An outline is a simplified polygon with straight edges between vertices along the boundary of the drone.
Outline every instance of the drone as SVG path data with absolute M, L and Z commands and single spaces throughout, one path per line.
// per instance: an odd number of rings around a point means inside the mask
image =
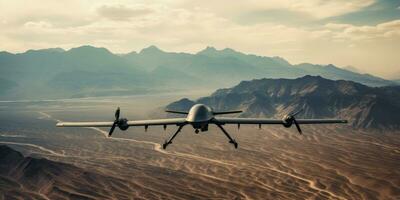
M 110 127 L 109 134 L 108 136 L 111 137 L 116 127 L 123 131 L 127 130 L 131 126 L 144 126 L 146 132 L 149 126 L 163 126 L 164 130 L 166 129 L 168 125 L 175 125 L 179 127 L 174 134 L 162 144 L 163 149 L 167 148 L 185 125 L 191 125 L 195 131 L 196 134 L 207 131 L 210 124 L 215 125 L 220 129 L 229 140 L 229 142 L 236 148 L 238 148 L 238 143 L 229 134 L 224 128 L 223 126 L 229 124 L 236 124 L 239 129 L 241 124 L 258 124 L 261 129 L 261 125 L 270 124 L 275 124 L 282 125 L 287 128 L 295 126 L 299 134 L 303 134 L 299 124 L 323 124 L 346 123 L 349 121 L 341 119 L 296 119 L 295 116 L 299 114 L 301 110 L 284 116 L 282 119 L 252 118 L 221 117 L 219 116 L 229 114 L 240 113 L 243 111 L 227 111 L 217 112 L 207 105 L 201 104 L 194 104 L 188 112 L 182 111 L 166 110 L 166 112 L 171 113 L 186 115 L 186 117 L 180 118 L 150 119 L 152 120 L 129 120 L 125 118 L 120 118 L 120 107 L 115 112 L 115 120 L 107 122 L 60 122 L 55 125 L 58 127 Z

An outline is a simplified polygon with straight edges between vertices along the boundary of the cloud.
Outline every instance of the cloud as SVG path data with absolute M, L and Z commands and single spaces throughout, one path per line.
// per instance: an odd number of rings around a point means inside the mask
M 51 28 L 52 26 L 52 24 L 48 22 L 44 21 L 28 21 L 30 22 L 26 22 L 24 25 L 24 27 L 35 29 L 38 28 Z
M 200 1 L 196 0 L 183 0 L 179 5 L 186 9 L 201 8 L 217 13 L 225 17 L 231 17 L 236 15 L 240 15 L 244 13 L 254 13 L 262 11 L 266 12 L 280 10 L 288 13 L 295 12 L 317 19 L 323 19 L 331 17 L 338 16 L 354 12 L 362 9 L 374 4 L 376 0 L 304 0 L 300 1 L 286 0 L 267 0 L 261 1 L 257 0 L 237 1 L 233 4 L 231 0 L 221 0 L 217 1 L 209 0 L 204 0 Z
M 322 19 L 331 17 L 338 16 L 354 12 L 362 9 L 376 2 L 373 0 L 317 0 L 306 0 L 304 1 L 296 1 L 288 7 L 288 9 L 301 12 L 306 13 L 318 19 Z
M 29 7 L 26 1 L 20 0 L 15 0 L 7 2 L 0 0 L 1 4 L 0 9 L 0 22 L 2 18 L 6 22 L 1 28 L 15 29 L 21 26 L 25 26 L 26 22 L 38 22 L 40 21 L 52 24 L 53 27 L 61 27 L 82 26 L 91 23 L 96 16 L 85 7 L 84 8 L 78 0 L 61 1 L 43 0 L 39 3 L 29 3 Z
M 359 26 L 348 24 L 339 24 L 331 23 L 324 25 L 328 30 L 332 31 L 335 38 L 338 38 L 354 40 L 370 40 L 382 38 L 392 38 L 400 36 L 400 20 L 395 20 L 386 22 L 372 26 Z
M 398 69 L 399 62 L 397 52 L 400 52 L 399 21 L 395 20 L 375 25 L 364 26 L 347 23 L 328 23 L 324 25 L 315 21 L 330 21 L 329 17 L 341 15 L 361 10 L 375 2 L 371 0 L 340 0 L 336 1 L 308 0 L 301 1 L 287 0 L 273 0 L 259 1 L 255 0 L 237 1 L 233 4 L 231 0 L 212 1 L 208 0 L 199 1 L 191 0 L 151 0 L 151 4 L 144 0 L 137 0 L 135 5 L 129 0 L 118 0 L 118 4 L 113 4 L 108 0 L 88 0 L 84 1 L 74 0 L 42 0 L 46 3 L 23 6 L 27 3 L 22 0 L 14 0 L 3 3 L 0 9 L 0 50 L 19 52 L 34 49 L 54 47 L 61 47 L 66 49 L 82 45 L 104 46 L 114 52 L 121 53 L 137 50 L 150 45 L 155 45 L 167 51 L 196 52 L 209 45 L 219 48 L 229 47 L 248 53 L 271 56 L 275 55 L 283 57 L 294 63 L 303 62 L 322 63 L 332 63 L 345 66 L 350 65 L 364 67 L 370 73 L 390 74 L 392 69 Z M 255 15 L 257 19 L 251 18 L 241 18 L 254 23 L 238 23 L 236 19 L 248 13 L 261 12 L 269 17 L 264 19 L 262 15 Z M 300 18 L 307 23 L 284 23 L 286 13 L 293 14 L 293 18 Z
M 153 12 L 153 10 L 147 7 L 142 5 L 131 6 L 129 7 L 124 5 L 118 4 L 120 5 L 104 5 L 98 8 L 97 11 L 99 15 L 112 20 L 120 21 L 124 21 L 129 20 L 132 18 L 147 15 Z

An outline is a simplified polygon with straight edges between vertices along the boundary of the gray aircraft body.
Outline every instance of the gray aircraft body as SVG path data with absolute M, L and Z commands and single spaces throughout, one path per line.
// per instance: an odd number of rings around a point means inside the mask
M 163 126 L 165 130 L 168 125 L 174 125 L 178 126 L 177 131 L 162 145 L 164 150 L 173 140 L 185 125 L 190 125 L 194 128 L 196 133 L 208 131 L 209 124 L 214 124 L 219 127 L 224 134 L 229 139 L 229 143 L 233 144 L 236 149 L 238 144 L 228 133 L 222 126 L 226 124 L 237 124 L 239 129 L 241 124 L 258 124 L 260 128 L 264 124 L 277 124 L 282 125 L 287 128 L 289 128 L 293 125 L 295 125 L 299 133 L 303 133 L 300 127 L 300 124 L 319 124 L 342 123 L 347 123 L 347 120 L 337 119 L 296 119 L 295 116 L 301 111 L 284 116 L 283 119 L 250 118 L 217 117 L 220 115 L 238 113 L 243 111 L 234 111 L 216 112 L 211 108 L 203 104 L 197 104 L 192 106 L 189 112 L 166 110 L 166 112 L 187 115 L 185 118 L 172 118 L 164 119 L 142 120 L 128 120 L 125 118 L 120 118 L 120 109 L 118 108 L 115 113 L 115 120 L 108 122 L 61 122 L 57 123 L 57 127 L 110 127 L 109 136 L 111 136 L 115 128 L 118 126 L 120 130 L 126 130 L 131 126 L 144 126 L 146 131 L 149 126 Z

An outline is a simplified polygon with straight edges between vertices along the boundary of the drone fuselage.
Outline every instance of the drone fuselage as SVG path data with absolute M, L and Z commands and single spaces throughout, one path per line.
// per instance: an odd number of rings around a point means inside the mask
M 202 132 L 208 131 L 208 125 L 210 121 L 214 118 L 213 110 L 209 107 L 203 104 L 197 104 L 193 106 L 192 107 L 189 112 L 186 119 L 187 123 L 191 124 L 192 126 L 196 131 L 197 134 L 199 132 L 199 128 Z

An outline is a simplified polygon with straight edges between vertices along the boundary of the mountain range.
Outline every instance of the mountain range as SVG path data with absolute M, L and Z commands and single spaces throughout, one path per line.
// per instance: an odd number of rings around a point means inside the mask
M 367 74 L 362 74 L 331 65 L 317 65 L 306 63 L 293 65 L 281 57 L 271 57 L 246 54 L 227 48 L 220 51 L 210 46 L 195 54 L 165 52 L 154 46 L 146 48 L 137 53 L 133 52 L 125 54 L 114 54 L 107 49 L 90 46 L 82 46 L 66 51 L 60 48 L 36 50 L 29 50 L 23 53 L 14 54 L 7 52 L 0 52 L 0 99 L 30 99 L 63 98 L 90 96 L 154 93 L 181 90 L 228 87 L 236 84 L 243 80 L 249 80 L 257 78 L 295 78 L 307 75 L 317 75 L 334 80 L 341 79 L 354 81 L 371 86 L 385 86 L 397 83 Z
M 0 195 L 5 199 L 94 199 L 112 199 L 114 196 L 107 190 L 122 190 L 118 187 L 122 185 L 127 181 L 94 170 L 90 170 L 83 169 L 74 165 L 50 160 L 43 158 L 26 157 L 19 152 L 5 145 L 0 145 Z
M 243 81 L 239 84 L 230 88 L 216 90 L 214 93 L 207 97 L 200 98 L 194 101 L 185 98 L 167 105 L 166 109 L 187 111 L 193 104 L 198 103 L 206 104 L 214 108 L 214 110 L 243 110 L 244 112 L 239 115 L 241 117 L 260 117 L 281 118 L 287 114 L 302 110 L 297 118 L 337 118 L 348 119 L 351 125 L 356 128 L 392 129 L 396 129 L 400 128 L 400 86 L 371 87 L 351 81 L 338 80 L 336 81 L 323 78 L 320 76 L 307 76 L 295 79 L 261 79 L 249 81 Z

